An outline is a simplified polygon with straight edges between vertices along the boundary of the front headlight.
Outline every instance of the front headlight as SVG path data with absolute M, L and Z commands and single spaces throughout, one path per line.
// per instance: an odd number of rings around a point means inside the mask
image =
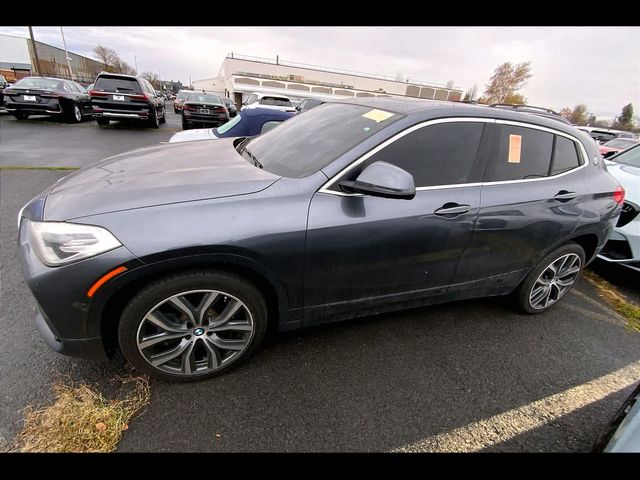
M 27 226 L 31 245 L 38 256 L 47 266 L 58 266 L 68 264 L 79 260 L 97 255 L 121 246 L 121 244 L 110 232 L 103 228 L 95 226 L 60 222 L 42 222 L 28 221 Z

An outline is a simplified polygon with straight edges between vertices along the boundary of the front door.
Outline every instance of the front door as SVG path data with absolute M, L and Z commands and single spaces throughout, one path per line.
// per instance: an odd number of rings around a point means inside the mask
M 397 139 L 381 149 L 375 149 L 351 169 L 316 193 L 310 204 L 305 259 L 305 315 L 311 323 L 321 321 L 326 316 L 370 309 L 373 313 L 379 305 L 403 301 L 420 303 L 444 293 L 454 277 L 457 265 L 470 238 L 480 206 L 480 185 L 475 165 L 485 125 L 483 121 L 446 119 L 428 122 L 423 126 L 400 133 Z M 367 165 L 380 160 L 396 165 L 412 174 L 417 188 L 416 197 L 410 200 L 390 199 L 342 192 L 337 184 L 342 180 L 353 180 Z

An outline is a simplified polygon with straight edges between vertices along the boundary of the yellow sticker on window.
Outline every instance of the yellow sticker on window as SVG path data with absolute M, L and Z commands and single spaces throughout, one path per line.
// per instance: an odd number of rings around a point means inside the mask
M 378 123 L 387 119 L 394 115 L 393 113 L 384 111 L 382 110 L 374 109 L 362 115 L 362 117 L 370 119 L 375 121 L 378 122 Z
M 509 137 L 509 148 L 508 163 L 520 163 L 521 159 L 521 147 L 522 135 L 515 135 L 511 134 Z

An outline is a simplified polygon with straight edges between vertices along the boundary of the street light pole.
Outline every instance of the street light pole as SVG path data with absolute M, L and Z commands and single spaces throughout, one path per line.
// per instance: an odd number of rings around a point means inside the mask
M 35 42 L 33 34 L 33 31 L 31 26 L 28 27 L 29 30 L 31 42 L 35 59 L 36 67 L 36 73 L 37 75 L 41 75 L 41 71 L 39 59 Z
M 137 58 L 138 55 L 136 54 L 134 54 L 134 61 L 136 73 L 136 75 L 138 75 Z
M 69 70 L 71 78 L 71 79 L 75 81 L 76 79 L 73 73 L 71 65 L 71 59 L 69 55 L 67 49 L 62 25 L 60 28 L 62 36 L 65 52 L 67 63 Z

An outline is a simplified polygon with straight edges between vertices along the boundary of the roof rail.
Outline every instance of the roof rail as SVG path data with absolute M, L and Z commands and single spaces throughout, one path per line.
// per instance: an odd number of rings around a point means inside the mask
M 557 112 L 551 109 L 547 108 L 529 105 L 520 104 L 498 103 L 487 105 L 490 107 L 517 110 L 524 112 L 535 114 L 559 121 L 566 124 L 571 125 L 571 122 L 565 118 Z

